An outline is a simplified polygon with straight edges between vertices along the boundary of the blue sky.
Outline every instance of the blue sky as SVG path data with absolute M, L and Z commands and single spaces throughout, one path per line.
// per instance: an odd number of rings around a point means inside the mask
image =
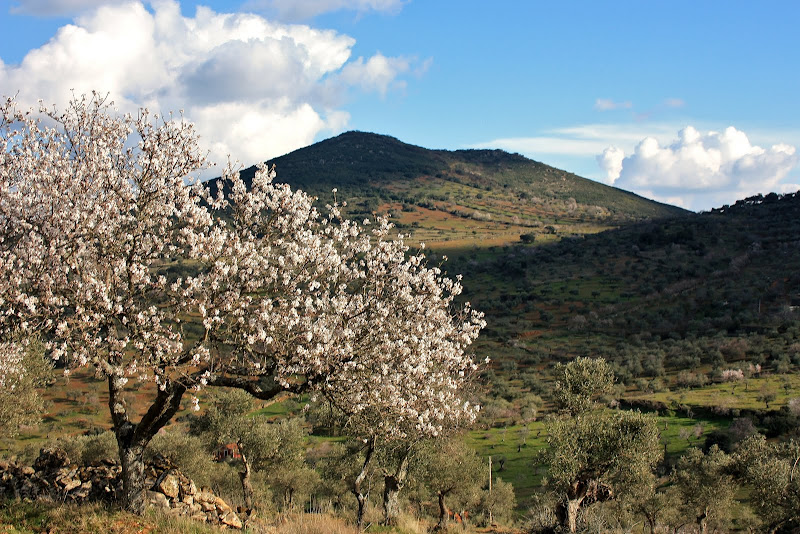
M 383 133 L 429 148 L 501 148 L 656 199 L 697 210 L 708 209 L 756 193 L 800 190 L 800 113 L 799 4 L 795 2 L 566 2 L 410 0 L 249 0 L 245 2 L 206 1 L 0 0 L 0 94 L 18 94 L 24 102 L 67 100 L 70 91 L 106 90 L 122 108 L 182 109 L 194 121 L 213 158 L 222 161 L 229 154 L 248 165 L 351 129 Z

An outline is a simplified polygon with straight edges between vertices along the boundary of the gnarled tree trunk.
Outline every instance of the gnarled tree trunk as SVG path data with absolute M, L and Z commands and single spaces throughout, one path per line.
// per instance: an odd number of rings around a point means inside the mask
M 438 491 L 437 493 L 439 510 L 439 516 L 437 525 L 434 528 L 434 530 L 439 531 L 446 531 L 449 517 L 449 511 L 445 503 L 445 498 L 449 491 Z
M 696 521 L 698 525 L 699 531 L 702 534 L 706 534 L 707 530 L 708 509 L 705 509 L 701 514 L 697 516 Z
M 613 495 L 610 487 L 604 483 L 593 480 L 585 481 L 579 480 L 573 482 L 569 488 L 565 497 L 556 507 L 555 513 L 560 524 L 571 532 L 576 532 L 577 528 L 577 519 L 578 513 L 582 505 L 611 499 Z
M 125 509 L 133 513 L 141 515 L 145 510 L 146 505 L 145 492 L 145 476 L 144 472 L 145 468 L 143 455 L 144 447 L 137 445 L 124 445 L 118 443 L 118 447 L 122 470 L 121 474 L 123 486 L 122 491 L 122 503 Z
M 243 471 L 239 472 L 239 476 L 241 481 L 245 508 L 246 507 L 249 511 L 253 509 L 253 499 L 254 491 L 251 482 L 251 466 L 245 454 L 241 441 L 237 441 L 237 447 L 243 463 Z
M 358 503 L 357 515 L 356 520 L 356 526 L 360 532 L 363 528 L 363 521 L 367 495 L 364 491 L 363 484 L 366 479 L 370 463 L 375 449 L 376 441 L 373 437 L 369 442 L 366 450 L 365 457 L 361 470 L 355 479 L 353 484 L 352 491 L 356 498 Z
M 146 498 L 144 452 L 146 447 L 159 430 L 164 427 L 179 409 L 182 396 L 186 389 L 183 385 L 173 382 L 168 382 L 163 389 L 159 389 L 156 399 L 138 424 L 132 423 L 129 419 L 123 392 L 124 381 L 111 375 L 108 379 L 109 389 L 109 403 L 121 464 L 121 475 L 123 486 L 121 498 L 123 507 L 128 511 L 140 515 L 145 512 Z
M 570 532 L 576 532 L 577 528 L 577 518 L 580 507 L 583 501 L 583 497 L 577 499 L 567 500 L 563 503 L 564 509 L 564 514 L 566 514 L 566 525 Z
M 398 523 L 399 509 L 399 494 L 404 486 L 408 471 L 410 448 L 407 448 L 402 451 L 396 471 L 391 474 L 384 471 L 384 491 L 383 495 L 384 517 L 384 525 L 394 526 Z
M 656 528 L 657 524 L 656 519 L 654 515 L 646 515 L 646 520 L 649 528 L 650 534 L 656 534 Z

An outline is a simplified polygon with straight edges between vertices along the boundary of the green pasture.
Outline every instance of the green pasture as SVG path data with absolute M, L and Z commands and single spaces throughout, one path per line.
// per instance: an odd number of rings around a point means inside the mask
M 526 425 L 517 425 L 500 428 L 492 428 L 485 430 L 472 430 L 465 435 L 465 442 L 477 451 L 479 455 L 486 462 L 487 476 L 489 457 L 492 457 L 492 476 L 512 484 L 517 500 L 517 508 L 526 509 L 533 494 L 540 488 L 544 472 L 539 460 L 540 453 L 546 447 L 546 424 L 540 420 Z M 523 445 L 523 428 L 528 428 L 526 443 Z
M 700 388 L 680 388 L 674 387 L 670 390 L 651 393 L 638 393 L 627 395 L 630 399 L 641 399 L 655 401 L 674 406 L 685 405 L 689 406 L 716 407 L 723 411 L 730 410 L 762 410 L 767 409 L 767 404 L 763 398 L 768 395 L 774 395 L 774 399 L 769 402 L 769 410 L 775 410 L 786 406 L 792 398 L 800 396 L 800 375 L 794 374 L 781 375 L 775 374 L 731 382 L 714 383 Z

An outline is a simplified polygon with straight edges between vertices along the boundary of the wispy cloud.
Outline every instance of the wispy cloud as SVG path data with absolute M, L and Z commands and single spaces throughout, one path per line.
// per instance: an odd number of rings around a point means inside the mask
M 128 0 L 12 0 L 10 10 L 11 14 L 19 14 L 32 15 L 42 17 L 54 17 L 73 16 L 92 9 L 100 7 L 104 5 L 120 4 Z
M 301 1 L 295 0 L 251 0 L 245 3 L 245 9 L 260 11 L 275 15 L 282 20 L 297 21 L 307 20 L 325 13 L 344 10 L 354 11 L 360 14 L 371 12 L 398 13 L 409 0 L 305 0 Z
M 285 21 L 302 21 L 311 19 L 319 15 L 336 11 L 353 11 L 359 14 L 365 14 L 370 12 L 399 13 L 408 0 L 250 0 L 243 4 L 244 10 L 251 11 L 263 12 Z M 45 17 L 54 17 L 73 16 L 103 6 L 126 3 L 131 0 L 11 0 L 10 12 L 14 14 L 21 14 Z M 161 0 L 155 0 L 151 3 L 157 3 Z
M 539 136 L 533 137 L 500 138 L 485 142 L 471 144 L 468 148 L 499 148 L 511 152 L 516 152 L 528 156 L 541 158 L 541 155 L 555 154 L 559 155 L 582 156 L 594 155 L 603 150 L 608 145 L 601 140 L 574 138 L 555 136 Z
M 594 109 L 600 111 L 608 111 L 620 109 L 630 109 L 634 106 L 631 101 L 625 101 L 617 102 L 611 99 L 598 98 L 595 102 Z
M 390 88 L 405 88 L 405 82 L 397 79 L 399 75 L 409 71 L 411 62 L 408 58 L 398 57 L 390 58 L 378 53 L 365 61 L 363 56 L 345 65 L 338 76 L 349 85 L 358 86 L 368 91 L 375 91 L 384 96 Z
M 610 145 L 614 145 L 630 151 L 643 137 L 651 136 L 666 140 L 681 126 L 674 124 L 603 124 L 595 123 L 545 130 L 541 135 L 525 137 L 499 138 L 470 145 L 470 148 L 498 148 L 513 152 L 518 152 L 531 157 L 541 157 L 553 154 L 589 157 L 593 158 Z

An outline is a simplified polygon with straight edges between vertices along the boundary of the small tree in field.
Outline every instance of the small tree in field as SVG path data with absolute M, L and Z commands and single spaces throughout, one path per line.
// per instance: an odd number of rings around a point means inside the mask
M 766 385 L 764 385 L 759 392 L 757 399 L 760 402 L 764 402 L 767 410 L 769 409 L 769 405 L 777 399 L 777 392 Z
M 650 472 L 662 455 L 655 419 L 639 412 L 616 411 L 584 415 L 571 419 L 561 419 L 552 423 L 549 427 L 548 441 L 550 466 L 547 484 L 562 497 L 556 509 L 556 514 L 563 526 L 575 533 L 577 526 L 577 515 L 580 509 L 592 503 L 609 499 L 621 493 L 634 491 L 637 486 L 649 480 Z
M 649 481 L 645 479 L 641 485 L 637 487 L 637 491 L 632 492 L 627 501 L 633 511 L 643 517 L 649 529 L 650 534 L 656 534 L 658 528 L 663 524 L 667 524 L 671 520 L 676 519 L 680 512 L 680 501 L 677 489 L 671 485 L 660 485 L 658 480 L 654 474 Z
M 681 500 L 685 516 L 694 518 L 699 531 L 704 534 L 708 531 L 709 523 L 725 528 L 730 519 L 730 513 L 736 504 L 735 496 L 737 488 L 731 469 L 733 459 L 714 444 L 707 453 L 692 447 L 679 459 L 671 478 Z
M 476 365 L 465 352 L 484 324 L 481 315 L 452 301 L 462 288 L 438 269 L 427 267 L 421 254 L 409 255 L 402 237 L 392 238 L 387 220 L 359 223 L 342 219 L 336 205 L 319 214 L 308 195 L 272 182 L 273 172 L 261 167 L 249 188 L 228 168 L 222 178 L 230 197 L 210 198 L 201 184 L 186 186 L 192 174 L 206 165 L 191 123 L 142 111 L 136 116 L 114 114 L 99 96 L 74 98 L 64 112 L 41 108 L 47 127 L 32 114 L 19 112 L 11 98 L 0 106 L 0 342 L 30 331 L 40 332 L 51 355 L 70 366 L 90 365 L 107 380 L 110 412 L 121 458 L 124 507 L 140 514 L 145 506 L 143 451 L 154 435 L 172 419 L 185 395 L 210 385 L 239 388 L 260 399 L 271 399 L 283 391 L 316 392 L 347 403 L 348 412 L 356 414 L 381 405 L 382 428 L 390 429 L 407 420 L 433 432 L 457 418 L 474 418 L 475 408 L 461 398 L 459 387 Z M 154 392 L 147 406 L 130 405 L 129 379 L 151 381 Z M 175 277 L 169 267 L 181 264 L 191 270 L 187 276 Z M 191 320 L 200 328 L 183 328 Z
M 612 369 L 603 358 L 579 357 L 567 364 L 557 364 L 555 371 L 555 385 L 553 394 L 555 403 L 561 411 L 574 415 L 587 412 L 594 408 L 597 397 L 613 392 L 614 376 Z
M 613 373 L 604 359 L 579 358 L 557 369 L 555 391 L 556 403 L 567 416 L 553 420 L 548 426 L 548 444 L 547 457 L 549 465 L 547 485 L 561 497 L 556 507 L 556 515 L 564 528 L 576 532 L 579 509 L 595 502 L 610 499 L 650 480 L 651 471 L 662 455 L 655 418 L 638 412 L 618 411 L 603 411 L 594 401 L 595 397 L 610 390 L 613 385 Z
M 484 477 L 483 464 L 475 451 L 458 438 L 428 443 L 423 455 L 422 466 L 426 486 L 436 495 L 439 513 L 436 530 L 447 530 L 447 523 L 449 515 L 448 500 L 469 504 L 470 500 L 475 501 L 479 499 L 481 485 Z
M 504 481 L 500 478 L 495 478 L 492 484 L 491 491 L 487 487 L 482 491 L 478 508 L 481 512 L 483 516 L 483 520 L 487 523 L 509 523 L 512 519 L 516 501 L 514 490 L 512 484 Z
M 740 479 L 750 487 L 750 503 L 763 522 L 763 530 L 771 532 L 791 532 L 800 528 L 800 474 L 797 469 L 800 462 L 800 444 L 793 440 L 769 444 L 762 435 L 753 435 L 742 441 L 733 459 L 737 468 Z
M 42 386 L 51 372 L 51 367 L 43 360 L 40 343 L 0 343 L 0 437 L 12 437 L 18 433 L 21 425 L 37 423 L 44 409 L 44 404 L 36 389 Z

